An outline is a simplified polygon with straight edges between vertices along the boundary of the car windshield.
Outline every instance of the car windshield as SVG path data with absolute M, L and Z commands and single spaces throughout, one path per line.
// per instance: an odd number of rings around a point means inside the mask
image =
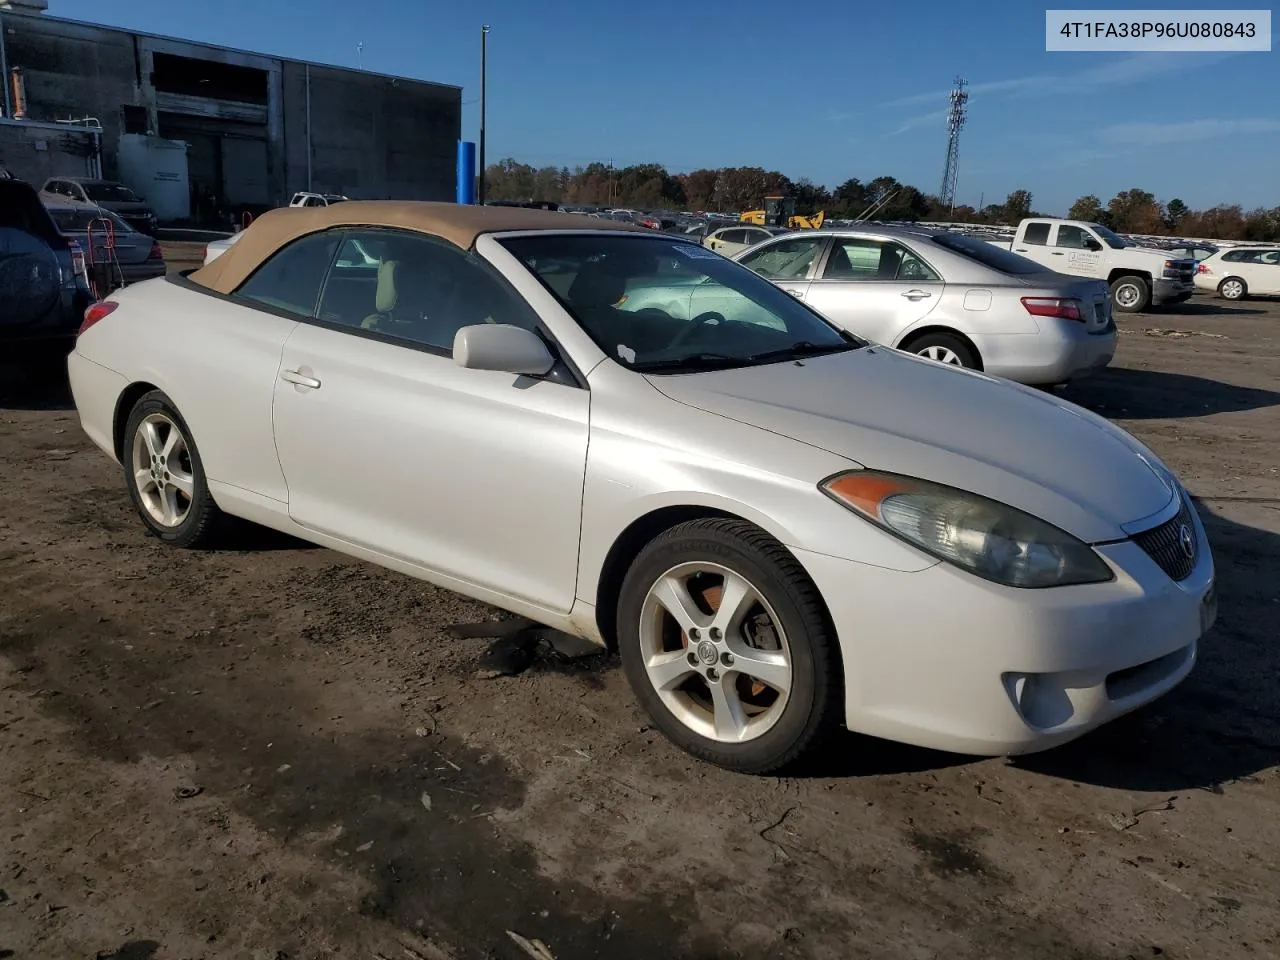
M 122 184 L 102 183 L 83 184 L 86 193 L 90 200 L 97 202 L 127 202 L 134 203 L 143 202 L 141 198 L 130 189 Z
M 746 366 L 856 349 L 864 343 L 844 333 L 752 271 L 692 243 L 659 237 L 546 234 L 507 239 L 503 243 L 554 295 L 607 355 L 631 369 L 659 374 Z
M 1027 275 L 1045 272 L 1045 267 L 1027 258 L 1003 249 L 981 238 L 951 233 L 933 234 L 932 240 L 940 246 L 1003 273 L 1013 275 Z
M 1129 243 L 1107 228 L 1099 224 L 1091 223 L 1089 225 L 1103 240 L 1107 245 L 1115 249 L 1122 249 L 1128 247 Z

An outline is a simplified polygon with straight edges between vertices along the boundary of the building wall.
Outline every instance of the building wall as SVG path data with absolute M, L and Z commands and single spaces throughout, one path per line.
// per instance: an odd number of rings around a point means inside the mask
M 247 196 L 266 194 L 269 205 L 284 204 L 295 191 L 339 192 L 355 198 L 454 199 L 455 153 L 461 130 L 461 91 L 454 87 L 317 65 L 33 15 L 2 13 L 6 65 L 25 71 L 28 119 L 40 121 L 94 117 L 103 125 L 103 176 L 116 177 L 118 139 L 125 130 L 122 107 L 142 108 L 149 132 L 179 139 L 185 132 L 202 155 L 192 170 L 240 170 L 235 180 Z M 261 70 L 269 76 L 267 103 L 256 105 L 154 89 L 156 55 L 167 54 Z M 33 149 L 0 123 L 0 163 Z M 260 176 L 245 176 L 244 164 L 265 155 L 266 168 Z M 13 172 L 21 177 L 21 163 L 12 162 Z
M 455 196 L 456 144 L 461 134 L 461 97 L 458 89 L 418 83 L 385 76 L 286 62 L 283 74 L 284 128 L 287 180 L 291 191 L 333 192 L 363 199 L 453 200 Z M 308 169 L 308 81 L 310 86 L 310 139 L 311 165 Z

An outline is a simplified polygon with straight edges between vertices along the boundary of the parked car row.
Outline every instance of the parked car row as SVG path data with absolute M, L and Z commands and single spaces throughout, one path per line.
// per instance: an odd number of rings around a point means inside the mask
M 835 727 L 933 748 L 990 756 L 1031 752 L 1064 743 L 1169 691 L 1193 669 L 1201 636 L 1216 617 L 1213 559 L 1194 505 L 1174 474 L 1138 441 L 1104 419 L 1039 390 L 869 343 L 814 308 L 841 316 L 845 297 L 866 296 L 884 338 L 904 325 L 902 306 L 954 316 L 991 315 L 990 350 L 1001 338 L 1066 342 L 1097 359 L 1114 347 L 1104 283 L 1055 275 L 980 241 L 908 231 L 839 231 L 772 238 L 729 261 L 692 240 L 626 224 L 525 209 L 353 201 L 325 208 L 269 211 L 199 271 L 121 290 L 88 311 L 68 369 L 84 431 L 119 467 L 142 524 L 164 544 L 195 548 L 216 539 L 223 515 L 241 517 L 403 572 L 620 651 L 627 681 L 657 727 L 690 754 L 738 771 L 769 772 L 794 764 Z

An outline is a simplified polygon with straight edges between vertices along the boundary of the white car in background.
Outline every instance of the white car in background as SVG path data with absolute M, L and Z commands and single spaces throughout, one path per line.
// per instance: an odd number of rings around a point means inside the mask
M 837 727 L 930 747 L 984 755 L 1027 753 L 1068 741 L 1169 691 L 1190 672 L 1215 609 L 1213 560 L 1194 504 L 1172 473 L 1141 443 L 1100 417 L 1037 390 L 864 343 L 751 271 L 683 238 L 536 209 L 356 201 L 327 208 L 267 212 L 207 268 L 127 289 L 89 308 L 67 369 L 84 431 L 113 460 L 144 527 L 166 545 L 191 548 L 216 540 L 223 515 L 244 518 L 408 574 L 618 650 L 629 685 L 661 731 L 693 755 L 738 771 L 767 772 L 788 766 Z M 722 291 L 698 315 L 625 309 L 626 292 L 667 284 L 677 305 L 691 289 Z
M 1239 300 L 1251 295 L 1280 296 L 1280 248 L 1235 248 L 1218 252 L 1200 261 L 1195 278 L 1195 286 L 1202 291 L 1215 291 L 1226 300 Z
M 734 259 L 757 272 L 838 325 L 856 335 L 939 362 L 974 369 L 1039 387 L 1057 385 L 1106 366 L 1114 356 L 1117 338 L 1106 282 L 1054 273 L 1031 260 L 1003 250 L 982 239 L 949 232 L 907 227 L 872 226 L 788 233 L 739 253 Z
M 757 226 L 748 224 L 735 224 L 712 230 L 702 241 L 704 246 L 724 256 L 731 258 L 754 245 L 789 231 L 783 228 Z

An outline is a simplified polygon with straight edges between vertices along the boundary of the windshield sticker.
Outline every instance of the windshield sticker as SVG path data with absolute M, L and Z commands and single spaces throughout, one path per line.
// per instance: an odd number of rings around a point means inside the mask
M 713 252 L 698 245 L 686 243 L 673 244 L 673 250 L 688 258 L 695 259 L 720 259 L 720 255 Z
M 633 348 L 620 343 L 617 347 L 617 352 L 619 357 L 629 364 L 634 364 L 636 359 L 636 352 Z

